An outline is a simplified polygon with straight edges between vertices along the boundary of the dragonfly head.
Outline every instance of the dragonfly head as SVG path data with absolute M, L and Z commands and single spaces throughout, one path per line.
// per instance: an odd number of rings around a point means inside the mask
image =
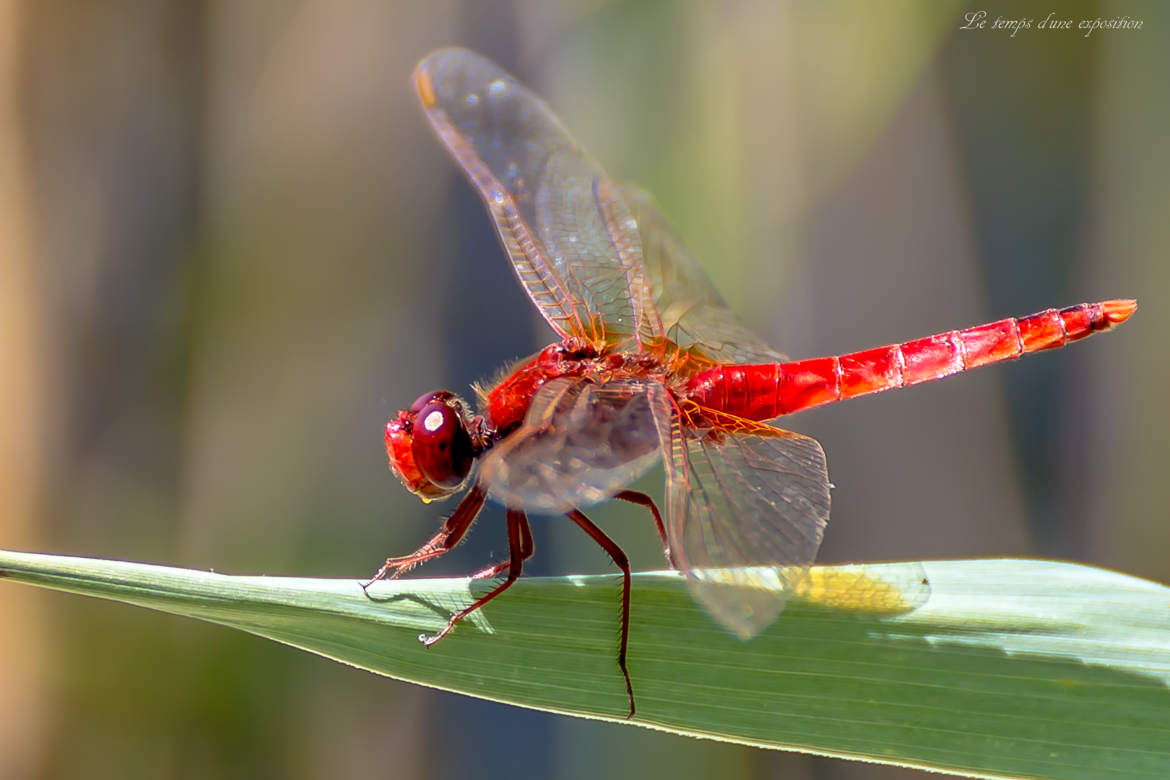
M 386 425 L 385 438 L 390 467 L 406 488 L 426 502 L 446 497 L 459 490 L 469 474 L 478 449 L 473 442 L 472 433 L 475 423 L 465 402 L 453 393 L 441 390 L 423 395 L 408 409 L 402 411 Z

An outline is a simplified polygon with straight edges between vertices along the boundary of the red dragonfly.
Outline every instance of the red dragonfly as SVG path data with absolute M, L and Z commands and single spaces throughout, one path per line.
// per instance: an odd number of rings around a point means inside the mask
M 644 192 L 613 181 L 577 144 L 544 102 L 487 59 L 465 49 L 432 52 L 417 67 L 413 80 L 425 113 L 438 136 L 482 197 L 521 284 L 559 340 L 517 365 L 491 389 L 477 388 L 481 415 L 451 391 L 428 392 L 386 425 L 385 439 L 391 467 L 407 488 L 427 502 L 472 486 L 438 532 L 411 555 L 388 559 L 371 581 L 398 576 L 420 563 L 440 556 L 459 543 L 489 497 L 505 506 L 510 557 L 472 576 L 507 578 L 450 619 L 442 631 L 423 640 L 430 646 L 448 634 L 458 621 L 499 595 L 516 580 L 534 547 L 526 513 L 565 514 L 609 554 L 623 574 L 618 665 L 625 679 L 631 717 L 636 706 L 626 662 L 630 606 L 630 566 L 622 549 L 580 510 L 613 497 L 640 504 L 653 515 L 669 564 L 684 573 L 693 595 L 715 619 L 740 638 L 752 638 L 776 619 L 816 556 L 829 513 L 830 489 L 824 452 L 815 440 L 763 422 L 813 406 L 930 380 L 1078 340 L 1125 321 L 1137 307 L 1134 300 L 1113 300 L 1046 311 L 851 354 L 789 362 L 739 323 Z M 646 496 L 627 487 L 660 461 L 666 465 L 665 514 Z

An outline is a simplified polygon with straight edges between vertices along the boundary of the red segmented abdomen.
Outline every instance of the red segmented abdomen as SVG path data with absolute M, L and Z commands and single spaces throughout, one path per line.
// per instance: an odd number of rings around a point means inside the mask
M 1124 322 L 1136 308 L 1135 300 L 1112 300 L 1093 304 L 1085 303 L 1059 310 L 1051 309 L 1021 318 L 1010 318 L 963 330 L 951 331 L 917 340 L 840 356 L 771 364 L 719 366 L 694 376 L 687 384 L 687 397 L 703 406 L 752 420 L 765 420 L 834 401 L 928 381 L 987 364 L 1017 358 L 1026 353 L 1061 347 Z

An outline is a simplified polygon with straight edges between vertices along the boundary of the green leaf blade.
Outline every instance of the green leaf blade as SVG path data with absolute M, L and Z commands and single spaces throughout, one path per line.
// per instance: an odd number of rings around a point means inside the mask
M 692 601 L 682 578 L 672 573 L 635 574 L 629 664 L 638 705 L 637 725 L 727 741 L 976 775 L 1075 778 L 1170 777 L 1170 588 L 1131 577 L 1073 564 L 1020 560 L 980 560 L 813 568 L 826 587 L 793 601 L 778 621 L 757 639 L 742 643 L 719 628 Z M 234 627 L 387 676 L 488 699 L 560 713 L 625 722 L 625 688 L 616 665 L 619 579 L 611 576 L 524 578 L 430 650 L 418 642 L 488 586 L 463 579 L 416 579 L 377 584 L 367 599 L 356 581 L 232 576 L 122 562 L 0 552 L 0 573 L 12 580 L 129 603 Z M 906 609 L 876 609 L 857 581 L 905 587 Z M 924 569 L 930 584 L 929 598 L 922 601 L 907 584 Z

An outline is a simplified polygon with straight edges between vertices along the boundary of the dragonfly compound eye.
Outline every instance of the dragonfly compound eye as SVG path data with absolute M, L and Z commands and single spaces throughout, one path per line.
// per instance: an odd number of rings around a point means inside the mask
M 419 469 L 435 486 L 449 490 L 459 487 L 468 476 L 474 456 L 472 442 L 460 412 L 461 404 L 454 396 L 447 398 L 435 398 L 421 407 L 415 416 L 412 434 L 412 454 Z
M 454 394 L 448 391 L 437 391 L 425 394 L 387 423 L 385 431 L 385 443 L 391 469 L 408 490 L 426 502 L 447 497 L 459 487 L 469 471 L 474 454 L 464 410 L 466 405 Z

